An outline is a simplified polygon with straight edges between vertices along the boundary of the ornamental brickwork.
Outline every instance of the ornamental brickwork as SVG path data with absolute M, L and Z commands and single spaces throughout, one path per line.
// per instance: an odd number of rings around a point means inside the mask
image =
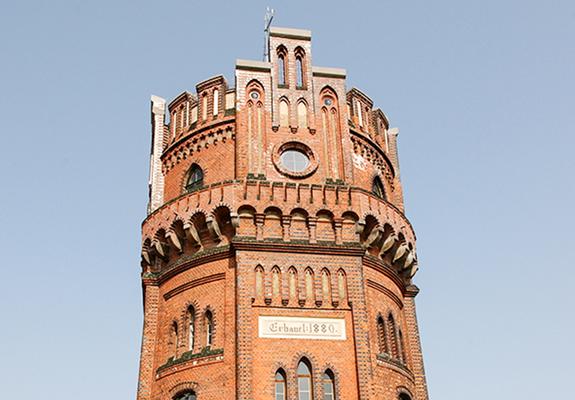
M 236 60 L 234 88 L 220 75 L 197 84 L 194 93 L 184 92 L 167 105 L 165 100 L 153 95 L 151 108 L 152 140 L 148 215 L 142 226 L 142 271 L 144 322 L 137 400 L 312 400 L 428 400 L 414 301 L 418 288 L 411 282 L 418 268 L 415 234 L 404 212 L 397 151 L 397 128 L 390 128 L 388 119 L 366 94 L 355 88 L 346 91 L 346 70 L 313 66 L 310 31 L 273 27 L 269 35 L 269 62 Z

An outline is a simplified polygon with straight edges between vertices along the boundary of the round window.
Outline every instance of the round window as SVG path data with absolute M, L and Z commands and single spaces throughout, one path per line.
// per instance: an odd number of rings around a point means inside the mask
M 290 141 L 282 144 L 278 144 L 274 149 L 272 155 L 272 161 L 277 170 L 282 174 L 291 178 L 300 179 L 307 177 L 314 173 L 318 167 L 318 160 L 311 148 L 303 143 L 294 141 Z
M 282 164 L 284 168 L 291 172 L 302 172 L 306 170 L 310 164 L 310 161 L 308 157 L 304 152 L 297 149 L 288 149 L 281 153 L 280 159 Z
M 255 100 L 259 99 L 259 93 L 257 91 L 253 91 L 250 93 L 250 97 Z
M 328 97 L 324 99 L 324 104 L 327 106 L 331 106 L 333 104 L 333 100 L 329 97 Z

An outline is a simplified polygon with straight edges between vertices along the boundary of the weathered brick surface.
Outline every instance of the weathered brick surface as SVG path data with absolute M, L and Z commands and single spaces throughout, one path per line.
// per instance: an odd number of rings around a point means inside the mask
M 312 67 L 310 32 L 273 29 L 270 40 L 270 63 L 237 60 L 235 89 L 230 89 L 221 75 L 199 83 L 194 94 L 185 91 L 168 105 L 169 124 L 164 131 L 162 155 L 152 154 L 161 163 L 162 177 L 152 191 L 157 202 L 160 188 L 164 201 L 143 223 L 142 272 L 144 291 L 144 324 L 137 400 L 171 400 L 186 391 L 194 391 L 201 400 L 224 399 L 255 400 L 274 399 L 274 373 L 281 367 L 287 374 L 288 399 L 297 400 L 297 363 L 305 356 L 312 364 L 314 400 L 323 398 L 322 374 L 328 368 L 334 373 L 337 400 L 397 399 L 401 392 L 416 400 L 428 400 L 414 302 L 416 291 L 411 279 L 416 270 L 415 235 L 404 213 L 395 134 L 391 134 L 386 116 L 358 89 L 346 91 L 344 70 Z M 262 315 L 345 319 L 346 340 L 272 339 L 258 336 L 258 318 Z M 279 147 L 293 141 L 310 150 L 315 167 L 300 175 L 285 171 L 279 160 Z M 188 194 L 184 189 L 192 163 L 200 166 L 204 173 L 203 187 Z M 286 85 L 279 85 L 278 53 L 286 57 Z M 374 177 L 379 177 L 385 187 L 385 200 L 371 193 Z M 392 321 L 382 342 L 377 320 L 391 315 Z M 289 102 L 288 125 L 280 123 L 279 101 Z M 303 85 L 297 86 L 296 56 L 303 57 Z M 213 341 L 207 347 L 207 311 L 213 316 Z M 306 126 L 299 126 L 298 102 L 307 106 Z M 190 347 L 189 308 L 194 310 L 194 345 Z M 156 109 L 155 128 L 162 122 Z

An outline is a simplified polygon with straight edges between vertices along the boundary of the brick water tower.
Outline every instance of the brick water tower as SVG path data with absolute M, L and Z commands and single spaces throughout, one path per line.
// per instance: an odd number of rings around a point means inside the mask
M 313 66 L 310 31 L 272 27 L 269 31 L 269 62 L 236 60 L 234 88 L 220 75 L 198 83 L 193 93 L 185 91 L 167 104 L 163 98 L 152 96 L 151 112 L 152 134 L 149 210 L 142 228 L 142 276 L 144 307 L 144 323 L 137 400 L 428 400 L 414 300 L 418 290 L 411 281 L 418 268 L 414 231 L 404 212 L 397 148 L 397 128 L 390 128 L 388 118 L 362 90 L 346 88 L 346 70 Z

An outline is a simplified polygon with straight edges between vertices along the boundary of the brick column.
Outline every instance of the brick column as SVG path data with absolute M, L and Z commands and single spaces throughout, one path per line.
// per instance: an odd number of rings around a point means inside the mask
M 367 400 L 374 399 L 374 392 L 372 362 L 372 357 L 369 336 L 369 321 L 367 304 L 366 299 L 366 291 L 362 259 L 361 257 L 357 257 L 358 263 L 357 262 L 358 274 L 348 274 L 348 301 L 351 305 L 354 330 L 358 384 L 359 395 L 358 400 Z
M 250 272 L 253 267 L 249 261 L 249 255 L 239 251 L 236 251 L 236 294 L 235 298 L 236 304 L 236 317 L 237 315 L 236 331 L 236 400 L 253 400 L 252 392 L 253 368 L 252 319 L 251 291 L 253 286 Z
M 152 390 L 152 385 L 154 381 L 154 358 L 156 346 L 158 316 L 159 288 L 154 280 L 143 279 L 144 301 L 144 312 L 143 333 L 141 347 L 141 355 L 139 371 L 139 376 L 137 392 L 137 400 L 151 400 Z
M 409 349 L 411 349 L 412 369 L 415 379 L 415 400 L 428 400 L 428 394 L 424 369 L 422 351 L 416 314 L 415 301 L 415 297 L 420 290 L 414 284 L 407 287 L 404 300 L 404 314 L 408 332 Z

